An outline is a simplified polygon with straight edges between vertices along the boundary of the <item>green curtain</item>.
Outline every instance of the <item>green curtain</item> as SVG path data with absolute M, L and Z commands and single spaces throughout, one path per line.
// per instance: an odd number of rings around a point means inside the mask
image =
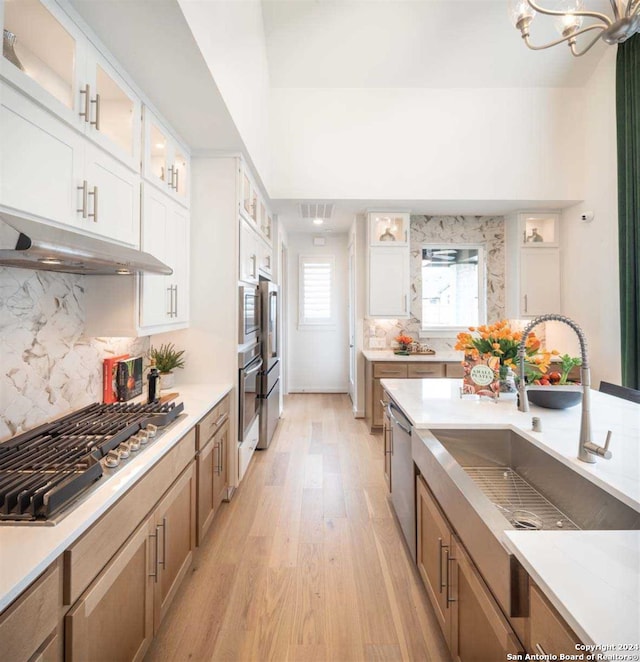
M 619 244 L 622 377 L 623 385 L 640 390 L 640 33 L 618 46 L 616 73 L 616 97 L 618 164 Z

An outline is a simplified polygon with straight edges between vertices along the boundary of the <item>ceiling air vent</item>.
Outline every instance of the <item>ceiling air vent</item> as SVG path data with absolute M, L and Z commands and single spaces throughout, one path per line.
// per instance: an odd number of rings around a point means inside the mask
M 299 203 L 299 210 L 301 218 L 306 219 L 315 219 L 319 218 L 325 220 L 331 219 L 334 207 L 334 203 Z

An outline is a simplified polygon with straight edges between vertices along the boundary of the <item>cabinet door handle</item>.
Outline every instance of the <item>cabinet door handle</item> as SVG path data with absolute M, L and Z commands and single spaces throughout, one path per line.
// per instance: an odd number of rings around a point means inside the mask
M 84 118 L 84 122 L 89 122 L 90 114 L 90 84 L 85 84 L 84 89 L 80 89 L 80 94 L 84 96 L 84 101 L 83 103 L 84 107 L 84 111 L 79 112 L 79 116 Z
M 176 167 L 174 171 L 175 179 L 175 183 L 173 187 L 176 192 L 178 191 L 179 185 L 179 169 L 177 168 Z
M 450 603 L 456 602 L 456 599 L 450 597 L 450 562 L 457 560 L 453 557 L 450 557 L 448 549 L 445 549 L 446 565 L 446 608 L 448 609 Z
M 178 317 L 178 285 L 176 284 L 174 289 L 175 293 L 175 300 L 174 317 Z
M 224 447 L 224 440 L 221 440 L 219 444 L 219 470 L 218 474 L 221 475 L 223 471 L 223 467 Z
M 524 296 L 524 312 L 527 313 L 528 311 L 528 297 L 526 293 Z
M 448 546 L 443 544 L 442 538 L 438 538 L 439 552 L 438 558 L 439 582 L 439 593 L 443 593 L 442 592 L 446 585 L 443 581 L 442 564 L 442 553 L 444 548 L 448 550 Z
M 257 278 L 257 258 L 256 254 L 252 254 L 251 256 L 252 264 L 252 270 L 251 274 L 254 279 Z
M 96 94 L 95 98 L 90 102 L 95 105 L 95 120 L 90 122 L 91 125 L 95 126 L 96 130 L 100 131 L 100 108 L 101 110 L 100 94 Z
M 172 317 L 173 315 L 173 286 L 170 286 L 166 288 L 169 293 L 169 309 L 166 314 L 168 315 L 166 316 Z
M 87 216 L 93 219 L 94 223 L 98 223 L 98 186 L 94 186 L 93 191 L 89 191 L 88 195 L 93 197 L 93 213 L 88 213 Z
M 157 526 L 156 528 L 156 533 L 152 534 L 148 534 L 150 538 L 154 538 L 154 548 L 155 552 L 154 561 L 154 572 L 149 573 L 149 577 L 153 577 L 156 584 L 158 580 L 158 545 Z
M 88 195 L 88 185 L 87 180 L 83 180 L 82 186 L 78 186 L 76 189 L 82 191 L 82 208 L 75 210 L 79 213 L 82 213 L 82 216 L 85 220 L 87 217 Z
M 163 555 L 162 560 L 158 559 L 157 563 L 162 566 L 163 569 L 166 569 L 166 544 L 167 526 L 166 517 L 163 517 L 161 524 L 156 525 L 156 537 L 158 533 L 158 529 L 162 528 L 163 532 L 162 538 L 163 542 Z
M 539 643 L 536 643 L 535 646 L 536 651 L 541 655 L 546 656 L 547 656 L 547 653 Z
M 167 171 L 169 176 L 167 180 L 167 183 L 170 188 L 173 188 L 174 176 L 174 166 L 170 166 Z

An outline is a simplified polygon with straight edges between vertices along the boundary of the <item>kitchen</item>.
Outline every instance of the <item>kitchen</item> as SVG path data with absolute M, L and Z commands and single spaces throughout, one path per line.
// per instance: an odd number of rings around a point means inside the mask
M 519 282 L 527 257 L 549 256 L 544 293 L 562 304 L 558 311 L 581 323 L 589 342 L 592 383 L 622 383 L 618 271 L 615 94 L 616 49 L 601 43 L 580 59 L 560 48 L 530 54 L 506 18 L 505 3 L 287 3 L 163 2 L 35 2 L 2 2 L 3 26 L 15 36 L 14 53 L 23 71 L 5 54 L 2 60 L 2 212 L 10 216 L 150 253 L 174 273 L 136 277 L 79 275 L 1 267 L 2 383 L 0 438 L 11 437 L 102 398 L 102 359 L 141 355 L 168 343 L 185 350 L 185 368 L 176 372 L 176 387 L 185 414 L 162 437 L 118 469 L 121 494 L 97 490 L 54 527 L 2 525 L 2 547 L 21 567 L 4 580 L 1 622 L 33 606 L 23 593 L 36 580 L 49 589 L 52 618 L 31 637 L 37 648 L 15 655 L 28 660 L 43 645 L 52 656 L 91 659 L 88 631 L 113 614 L 106 607 L 120 570 L 146 556 L 155 575 L 144 584 L 154 608 L 127 659 L 169 652 L 183 626 L 177 609 L 202 611 L 207 599 L 193 579 L 205 567 L 215 576 L 217 557 L 222 563 L 210 636 L 189 628 L 180 645 L 229 658 L 356 659 L 371 657 L 447 659 L 446 644 L 414 566 L 391 559 L 405 553 L 384 493 L 382 435 L 368 433 L 367 353 L 388 349 L 403 330 L 437 351 L 429 360 L 446 376 L 459 361 L 454 334 L 422 336 L 421 245 L 480 244 L 486 248 L 486 321 L 525 317 Z M 256 286 L 267 278 L 279 286 L 281 420 L 270 448 L 254 452 L 259 432 L 250 420 L 246 447 L 239 436 L 239 280 Z M 109 546 L 109 513 L 144 482 L 145 496 Z M 391 247 L 376 245 L 375 218 L 391 215 L 403 221 L 410 236 Z M 553 223 L 555 235 L 546 247 L 520 245 L 527 218 Z M 571 333 L 549 324 L 546 345 L 574 354 L 579 351 Z M 367 570 L 388 595 L 382 599 L 347 554 L 356 541 L 367 557 Z M 180 535 L 180 564 L 162 555 L 186 512 L 194 527 Z M 28 75 L 53 52 L 54 86 Z M 385 305 L 401 291 L 401 309 L 370 314 L 371 303 Z M 611 460 L 597 460 L 596 473 L 620 462 L 614 429 Z M 301 286 L 312 279 L 328 298 L 322 306 Z M 401 269 L 370 269 L 385 250 Z M 464 33 L 459 40 L 437 29 L 444 16 Z M 372 302 L 368 282 L 393 274 Z M 288 615 L 290 591 L 309 618 Z M 365 609 L 378 598 L 390 608 L 383 616 Z M 335 605 L 342 585 L 354 589 L 345 605 Z M 398 582 L 413 587 L 404 603 Z M 349 523 L 371 522 L 375 534 Z M 335 554 L 345 559 L 339 568 L 328 565 Z M 467 30 L 477 20 L 489 34 Z M 254 607 L 240 596 L 256 594 Z M 620 412 L 634 422 L 635 410 Z M 273 612 L 280 628 L 268 625 Z M 313 609 L 316 592 L 323 609 Z

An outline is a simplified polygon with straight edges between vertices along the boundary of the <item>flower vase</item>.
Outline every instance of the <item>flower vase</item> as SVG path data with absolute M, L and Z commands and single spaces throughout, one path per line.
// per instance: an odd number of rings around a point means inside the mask
M 407 356 L 410 354 L 408 346 L 404 345 L 400 345 L 397 349 L 394 350 L 394 354 Z

